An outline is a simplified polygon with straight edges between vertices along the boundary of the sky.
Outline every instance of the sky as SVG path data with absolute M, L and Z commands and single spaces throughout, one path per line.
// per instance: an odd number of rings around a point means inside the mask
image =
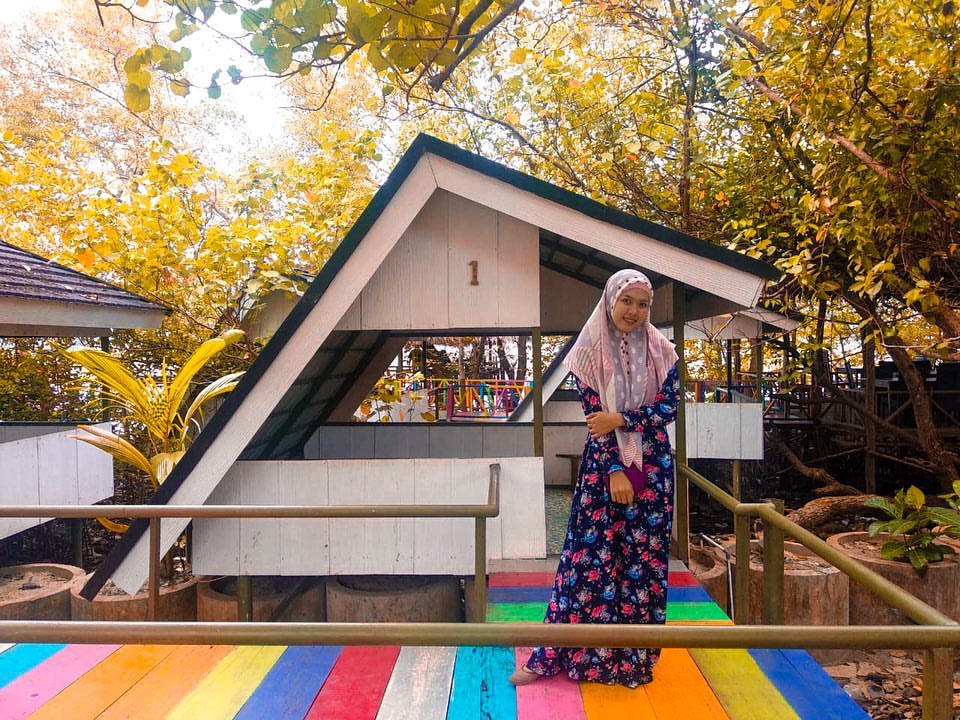
M 248 77 L 238 86 L 231 85 L 225 69 L 233 63 L 246 75 L 262 72 L 251 59 L 231 43 L 219 40 L 211 32 L 199 32 L 188 38 L 182 44 L 191 48 L 192 57 L 187 66 L 187 74 L 192 82 L 205 84 L 216 69 L 223 69 L 220 79 L 222 94 L 216 102 L 240 114 L 242 118 L 244 137 L 238 136 L 238 141 L 247 142 L 252 141 L 257 145 L 270 145 L 280 142 L 283 136 L 284 122 L 291 112 L 285 107 L 287 101 L 276 79 Z M 95 13 L 93 0 L 0 0 L 0 37 L 3 33 L 3 26 L 13 23 L 29 23 L 31 17 L 56 10 L 69 5 L 78 5 Z M 209 102 L 203 89 L 193 88 L 189 97 L 177 100 L 187 105 Z M 229 135 L 230 127 L 224 131 Z

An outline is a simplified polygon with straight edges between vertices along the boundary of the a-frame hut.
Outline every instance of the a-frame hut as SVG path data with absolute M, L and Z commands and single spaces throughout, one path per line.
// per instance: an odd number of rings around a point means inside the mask
M 353 413 L 407 338 L 463 334 L 529 334 L 556 334 L 577 332 L 595 304 L 606 278 L 617 269 L 636 266 L 649 275 L 657 291 L 653 321 L 668 324 L 676 311 L 690 320 L 754 306 L 765 283 L 778 275 L 771 266 L 613 209 L 425 135 L 416 139 L 292 312 L 155 496 L 155 504 L 329 504 L 468 503 L 485 502 L 490 462 L 501 462 L 502 513 L 487 524 L 489 557 L 532 557 L 544 555 L 542 432 L 537 423 L 350 424 Z M 344 573 L 454 574 L 472 571 L 472 525 L 470 521 L 304 520 L 237 520 L 195 524 L 194 567 L 195 573 L 320 575 Z M 128 531 L 83 590 L 91 598 L 109 577 L 128 592 L 137 591 L 147 574 L 147 540 L 141 523 Z M 168 548 L 187 523 L 170 519 L 162 524 L 161 545 Z

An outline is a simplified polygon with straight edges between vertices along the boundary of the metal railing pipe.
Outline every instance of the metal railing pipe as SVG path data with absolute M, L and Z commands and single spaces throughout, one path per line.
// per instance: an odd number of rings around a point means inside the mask
M 825 542 L 811 532 L 787 519 L 768 506 L 761 506 L 756 512 L 765 523 L 779 527 L 784 533 L 814 552 L 829 563 L 906 615 L 913 621 L 923 625 L 958 625 L 955 621 L 901 588 Z
M 901 588 L 825 542 L 811 532 L 784 517 L 770 503 L 736 503 L 735 499 L 688 466 L 681 466 L 679 471 L 684 473 L 692 482 L 737 514 L 759 516 L 766 524 L 778 527 L 785 535 L 794 539 L 868 589 L 889 604 L 902 612 L 915 622 L 928 625 L 956 625 L 956 622 Z M 737 564 L 741 561 L 738 555 Z
M 352 519 L 377 518 L 449 518 L 496 517 L 500 509 L 489 504 L 439 505 L 352 505 L 316 506 L 290 505 L 31 505 L 0 505 L 0 517 L 47 517 L 70 518 L 121 517 L 134 518 L 228 518 L 259 519 L 348 518 Z
M 18 643 L 230 644 L 235 645 L 341 645 L 490 646 L 734 648 L 902 648 L 933 649 L 960 646 L 960 626 L 853 626 L 661 625 L 505 623 L 385 623 L 153 622 L 23 621 L 0 621 L 0 641 Z
M 785 562 L 784 553 L 784 533 L 779 527 L 771 523 L 766 523 L 764 527 L 763 540 L 763 566 L 764 570 L 763 583 L 763 623 L 770 625 L 783 625 L 784 608 L 783 603 L 784 569 Z M 778 499 L 772 501 L 773 509 L 780 515 L 783 511 L 783 501 Z
M 147 620 L 154 621 L 158 618 L 160 590 L 159 586 L 160 518 L 149 518 L 149 557 L 147 609 Z

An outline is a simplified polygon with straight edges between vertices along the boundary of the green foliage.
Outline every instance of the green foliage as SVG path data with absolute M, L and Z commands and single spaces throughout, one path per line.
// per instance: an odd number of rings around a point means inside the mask
M 425 78 L 432 79 L 468 55 L 476 43 L 519 7 L 520 2 L 493 2 L 489 0 L 403 0 L 251 0 L 243 5 L 233 0 L 205 0 L 201 2 L 163 0 L 170 10 L 169 20 L 174 24 L 167 37 L 174 47 L 202 28 L 229 38 L 259 60 L 268 73 L 280 77 L 339 69 L 354 56 L 365 58 L 371 67 L 396 86 L 413 87 Z M 182 95 L 192 86 L 184 71 L 189 58 L 189 49 L 152 45 L 137 49 L 125 62 L 126 86 L 123 99 L 132 112 L 149 110 L 153 77 L 151 70 L 176 83 Z M 154 19 L 140 14 L 139 0 L 110 1 L 96 0 L 102 11 L 119 7 L 137 21 L 149 23 Z M 208 97 L 218 98 L 221 90 L 215 79 L 207 88 Z M 232 82 L 239 83 L 243 76 L 231 73 Z
M 880 533 L 886 533 L 895 537 L 886 541 L 881 549 L 881 558 L 889 560 L 908 561 L 919 574 L 924 574 L 929 563 L 941 561 L 948 555 L 957 554 L 952 546 L 936 543 L 937 538 L 944 536 L 960 538 L 960 514 L 957 503 L 960 486 L 960 482 L 954 484 L 954 492 L 943 496 L 951 508 L 928 507 L 923 492 L 915 486 L 899 490 L 892 499 L 881 497 L 872 497 L 866 501 L 866 505 L 880 510 L 888 516 L 890 520 L 874 521 L 869 527 L 869 535 L 874 536 Z

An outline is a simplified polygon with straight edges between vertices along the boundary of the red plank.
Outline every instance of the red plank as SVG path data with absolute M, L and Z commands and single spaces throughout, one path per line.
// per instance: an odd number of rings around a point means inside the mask
M 375 720 L 387 685 L 400 650 L 400 647 L 346 647 L 341 653 L 307 714 L 306 720 Z
M 552 587 L 554 583 L 555 573 L 535 572 L 512 572 L 510 573 L 501 573 L 491 574 L 488 583 L 489 587 Z
M 688 571 L 684 570 L 685 571 L 670 571 L 668 577 L 668 585 L 674 587 L 684 587 L 699 586 L 700 584 L 692 574 Z

